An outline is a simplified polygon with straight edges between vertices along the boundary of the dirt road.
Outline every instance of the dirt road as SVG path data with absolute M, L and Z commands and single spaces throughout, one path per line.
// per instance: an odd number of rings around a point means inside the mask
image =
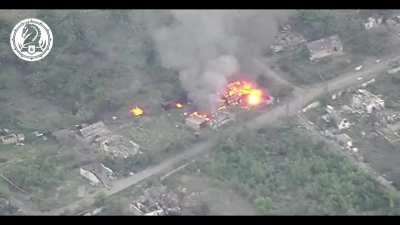
M 394 192 L 398 195 L 400 194 L 392 184 L 384 177 L 376 172 L 372 167 L 360 160 L 356 159 L 356 157 L 351 154 L 348 150 L 343 150 L 342 146 L 341 146 L 335 141 L 329 139 L 324 136 L 319 132 L 317 127 L 314 125 L 309 124 L 307 120 L 304 116 L 300 115 L 299 116 L 299 121 L 303 126 L 307 128 L 308 132 L 310 132 L 317 140 L 321 140 L 333 146 L 331 149 L 335 150 L 338 154 L 342 155 L 351 160 L 353 164 L 370 175 L 373 179 L 382 186 Z
M 236 132 L 239 132 L 243 129 L 256 129 L 261 128 L 268 124 L 285 117 L 294 115 L 308 103 L 316 99 L 328 90 L 332 92 L 340 89 L 359 84 L 380 75 L 382 71 L 385 71 L 388 67 L 389 62 L 395 61 L 400 59 L 400 55 L 396 57 L 391 57 L 385 60 L 380 64 L 376 64 L 365 65 L 363 70 L 357 72 L 353 71 L 326 82 L 314 85 L 307 89 L 298 91 L 297 96 L 285 103 L 281 103 L 265 113 L 249 121 Z M 101 192 L 103 192 L 108 196 L 117 193 L 150 177 L 159 174 L 168 172 L 176 164 L 200 154 L 206 152 L 216 145 L 221 137 L 213 137 L 204 142 L 197 144 L 191 148 L 186 150 L 171 158 L 167 159 L 158 165 L 144 170 L 130 177 L 115 181 L 112 188 L 109 190 L 100 190 L 90 195 L 79 201 L 73 203 L 65 207 L 42 213 L 32 212 L 33 214 L 58 215 L 67 210 L 71 212 L 79 208 L 82 203 L 90 204 L 94 202 L 95 196 Z M 364 80 L 358 80 L 358 76 L 363 76 Z

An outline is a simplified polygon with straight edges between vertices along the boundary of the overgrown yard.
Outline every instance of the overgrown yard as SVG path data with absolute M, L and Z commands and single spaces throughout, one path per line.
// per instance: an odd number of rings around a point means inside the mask
M 348 14 L 341 14 L 336 11 L 328 10 L 300 10 L 289 20 L 294 30 L 302 34 L 308 42 L 328 37 L 332 35 L 338 35 L 343 45 L 344 55 L 327 58 L 323 59 L 318 62 L 311 62 L 309 59 L 309 53 L 305 45 L 293 52 L 288 53 L 281 56 L 277 63 L 280 70 L 286 75 L 288 79 L 301 85 L 308 84 L 314 84 L 334 78 L 340 74 L 352 69 L 361 64 L 368 61 L 368 59 L 377 59 L 386 55 L 390 55 L 398 50 L 399 37 L 384 25 L 372 30 L 366 30 L 363 26 L 365 19 L 362 15 L 349 11 Z M 388 10 L 387 14 L 395 13 Z
M 357 56 L 347 54 L 347 55 L 331 58 L 327 58 L 322 60 L 318 62 L 310 62 L 308 55 L 308 51 L 305 47 L 297 49 L 294 53 L 285 55 L 278 60 L 277 63 L 279 70 L 281 70 L 281 74 L 285 75 L 287 79 L 297 84 L 302 85 L 307 85 L 319 83 L 328 80 L 332 79 L 336 77 L 340 74 L 351 69 L 353 69 L 354 65 L 358 65 L 361 61 L 361 58 Z
M 349 135 L 352 140 L 353 144 L 358 150 L 355 156 L 361 156 L 360 159 L 368 164 L 388 180 L 393 182 L 393 184 L 396 188 L 400 188 L 400 172 L 399 168 L 400 150 L 398 142 L 390 143 L 383 135 L 390 137 L 390 133 L 383 133 L 392 123 L 386 124 L 381 122 L 387 120 L 387 117 L 400 112 L 400 92 L 398 87 L 399 81 L 399 74 L 390 74 L 384 73 L 379 76 L 374 83 L 369 84 L 367 87 L 356 87 L 351 90 L 348 90 L 334 101 L 328 96 L 321 98 L 321 106 L 317 108 L 308 111 L 305 115 L 307 119 L 317 125 L 321 131 L 328 129 L 337 128 L 336 122 L 327 123 L 321 118 L 326 112 L 326 105 L 330 105 L 337 111 L 341 111 L 344 105 L 352 106 L 352 96 L 358 88 L 362 88 L 382 97 L 385 103 L 385 109 L 379 111 L 375 113 L 369 114 L 365 112 L 361 115 L 355 113 L 345 112 L 341 112 L 340 118 L 346 118 L 352 125 L 347 129 L 340 131 Z
M 210 177 L 233 187 L 252 202 L 262 214 L 365 214 L 369 213 L 386 214 L 397 213 L 396 208 L 399 204 L 398 200 L 386 190 L 381 189 L 368 175 L 354 166 L 349 160 L 330 151 L 328 146 L 324 143 L 315 143 L 304 135 L 304 131 L 294 125 L 286 124 L 282 126 L 266 128 L 252 132 L 242 133 L 220 144 L 214 154 L 210 156 L 210 160 L 200 164 L 201 170 Z

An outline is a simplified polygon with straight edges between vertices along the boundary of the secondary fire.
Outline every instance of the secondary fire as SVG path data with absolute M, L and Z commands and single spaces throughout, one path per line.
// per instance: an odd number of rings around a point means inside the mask
M 176 108 L 183 108 L 183 104 L 182 104 L 178 102 L 178 103 L 175 104 Z
M 168 111 L 169 110 L 176 109 L 180 109 L 184 108 L 185 104 L 184 106 L 185 103 L 181 101 L 168 101 L 170 102 L 165 102 L 161 104 L 161 106 L 164 110 Z
M 142 109 L 137 106 L 135 107 L 130 111 L 133 116 L 138 117 L 142 116 L 144 113 L 143 109 Z
M 208 114 L 204 113 L 201 113 L 196 111 L 194 112 L 189 115 L 196 117 L 201 118 L 208 121 L 210 120 L 210 116 Z

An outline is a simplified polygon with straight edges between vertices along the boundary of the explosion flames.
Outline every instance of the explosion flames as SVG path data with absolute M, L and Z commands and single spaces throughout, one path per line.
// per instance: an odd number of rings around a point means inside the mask
M 142 116 L 144 113 L 143 109 L 142 109 L 137 106 L 133 107 L 135 108 L 132 108 L 130 112 L 133 116 L 138 117 Z
M 244 108 L 248 109 L 253 108 L 259 106 L 263 104 L 268 104 L 268 101 L 272 99 L 267 92 L 260 89 L 254 84 L 248 81 L 242 80 L 236 80 L 227 84 L 226 88 L 224 90 L 220 96 L 221 104 L 216 111 L 219 112 L 227 110 L 228 106 L 232 106 L 239 105 Z M 204 120 L 208 122 L 213 120 L 214 114 L 217 112 L 211 113 L 201 113 L 196 111 L 189 114 L 189 117 L 196 117 Z
M 182 104 L 178 102 L 175 104 L 176 108 L 183 108 L 183 104 Z
M 224 89 L 219 95 L 220 101 L 221 103 L 214 112 L 207 113 L 203 112 L 188 110 L 182 114 L 191 121 L 190 124 L 197 124 L 196 126 L 200 124 L 209 123 L 213 123 L 215 115 L 221 112 L 227 111 L 229 106 L 239 106 L 248 109 L 270 103 L 269 102 L 272 98 L 265 89 L 263 90 L 257 87 L 257 85 L 249 81 L 245 80 L 235 80 L 228 83 Z M 178 101 L 172 101 L 165 103 L 160 104 L 164 110 L 178 109 L 182 109 L 187 107 L 186 106 L 191 103 L 185 103 L 180 100 Z M 144 115 L 144 110 L 136 106 L 129 112 L 135 117 L 139 117 Z
M 222 95 L 222 101 L 227 105 L 241 105 L 247 108 L 254 107 L 260 105 L 266 101 L 269 97 L 268 95 L 264 94 L 264 92 L 251 82 L 242 80 L 239 80 L 228 83 L 226 88 Z

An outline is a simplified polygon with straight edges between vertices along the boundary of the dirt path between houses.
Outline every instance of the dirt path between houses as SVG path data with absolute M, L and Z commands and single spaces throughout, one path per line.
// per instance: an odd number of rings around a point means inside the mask
M 308 123 L 308 120 L 301 115 L 298 116 L 298 120 L 312 135 L 313 133 L 313 137 L 319 140 L 322 140 L 327 143 L 335 147 L 331 148 L 329 149 L 331 149 L 351 160 L 353 164 L 357 166 L 360 169 L 364 171 L 368 174 L 377 182 L 382 186 L 387 188 L 390 190 L 395 191 L 400 197 L 398 190 L 384 177 L 375 171 L 372 167 L 365 163 L 359 160 L 353 155 L 348 151 L 344 150 L 343 149 L 338 143 L 332 140 L 330 140 L 324 136 L 319 132 L 317 127 L 312 125 Z

